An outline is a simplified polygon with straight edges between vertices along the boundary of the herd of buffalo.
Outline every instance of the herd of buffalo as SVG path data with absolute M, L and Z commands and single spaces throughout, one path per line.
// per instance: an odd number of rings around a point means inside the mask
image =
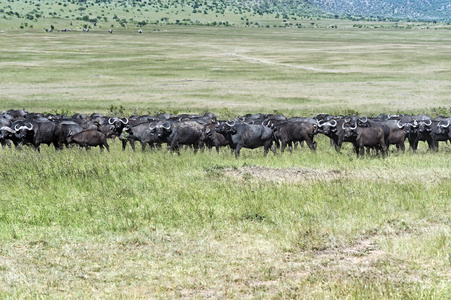
M 395 145 L 399 151 L 405 151 L 405 140 L 407 139 L 411 150 L 415 152 L 420 141 L 427 142 L 430 151 L 438 151 L 439 142 L 451 140 L 451 117 L 442 117 L 432 118 L 427 115 L 389 115 L 381 114 L 374 118 L 354 116 L 334 116 L 327 114 L 320 114 L 315 117 L 296 117 L 288 118 L 280 114 L 249 114 L 230 120 L 218 120 L 213 113 L 198 114 L 183 114 L 175 116 L 169 114 L 147 115 L 135 115 L 125 118 L 114 116 L 104 116 L 98 113 L 90 115 L 76 114 L 70 117 L 62 115 L 31 113 L 23 110 L 10 110 L 0 113 L 0 142 L 3 147 L 13 145 L 20 150 L 23 145 L 29 145 L 40 152 L 40 144 L 53 144 L 57 151 L 74 144 L 87 148 L 96 146 L 109 150 L 108 139 L 118 137 L 122 143 L 122 148 L 125 149 L 128 142 L 135 151 L 135 142 L 139 141 L 144 151 L 147 144 L 153 149 L 165 143 L 172 152 L 178 152 L 181 146 L 191 147 L 196 151 L 205 147 L 211 148 L 215 147 L 218 153 L 221 147 L 229 147 L 238 158 L 241 149 L 263 147 L 265 156 L 271 149 L 275 154 L 278 147 L 283 152 L 287 146 L 291 152 L 294 143 L 305 142 L 312 151 L 316 149 L 315 135 L 322 134 L 330 138 L 331 145 L 339 152 L 343 142 L 351 143 L 357 156 L 363 156 L 366 148 L 368 156 L 371 148 L 385 156 L 390 145 Z

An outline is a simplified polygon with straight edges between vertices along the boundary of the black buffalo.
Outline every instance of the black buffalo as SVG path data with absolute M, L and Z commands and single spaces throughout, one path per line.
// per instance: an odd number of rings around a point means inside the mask
M 203 147 L 202 134 L 203 129 L 203 125 L 195 121 L 172 122 L 168 121 L 159 121 L 151 128 L 151 132 L 158 138 L 162 141 L 167 143 L 171 150 L 171 152 L 177 152 L 180 156 L 180 145 L 185 145 L 193 147 L 196 153 L 199 148 Z
M 26 145 L 24 144 L 32 145 L 39 153 L 41 144 L 46 144 L 48 145 L 53 144 L 56 150 L 61 149 L 61 127 L 58 123 L 50 121 L 32 121 L 30 122 L 25 120 L 23 121 L 18 121 L 11 124 L 11 127 L 15 132 L 13 139 L 13 143 L 17 146 Z
M 394 128 L 396 129 L 390 129 L 390 131 L 388 137 L 388 141 L 386 144 L 388 145 L 387 150 L 390 145 L 396 145 L 397 149 L 403 151 L 401 152 L 405 152 L 405 145 L 406 133 L 404 130 Z
M 451 132 L 450 130 L 451 118 L 445 117 L 439 117 L 433 120 L 432 129 L 433 146 L 434 150 L 438 151 L 440 141 L 451 141 Z
M 207 148 L 211 149 L 211 148 L 215 147 L 216 150 L 219 154 L 220 147 L 224 147 L 229 145 L 229 141 L 227 140 L 225 136 L 213 129 L 219 124 L 213 123 L 211 124 L 204 125 L 204 127 L 201 138 Z
M 265 126 L 261 125 L 247 124 L 239 124 L 227 122 L 215 128 L 216 131 L 224 135 L 229 142 L 229 146 L 234 150 L 236 158 L 240 153 L 241 148 L 247 148 L 252 149 L 264 146 L 264 155 L 266 156 L 270 148 L 276 155 L 276 149 L 273 147 L 274 135 L 273 131 L 269 128 Z
M 279 146 L 279 140 L 281 143 L 281 150 L 283 153 L 287 145 L 288 145 L 290 153 L 292 152 L 293 142 L 301 142 L 305 141 L 311 150 L 316 150 L 317 143 L 314 140 L 314 136 L 317 132 L 317 125 L 312 123 L 304 122 L 291 122 L 287 121 L 274 126 L 275 137 L 276 145 Z
M 102 133 L 98 131 L 93 130 L 91 131 L 86 131 L 80 132 L 70 136 L 67 138 L 67 142 L 71 144 L 75 144 L 79 145 L 80 148 L 84 147 L 87 150 L 91 147 L 99 146 L 102 152 L 104 147 L 109 151 L 109 146 L 106 139 L 106 136 Z
M 354 126 L 345 127 L 345 136 L 349 138 L 351 137 L 355 137 L 354 145 L 356 152 L 357 156 L 363 156 L 365 152 L 365 147 L 367 150 L 367 155 L 369 155 L 370 149 L 376 149 L 377 151 L 381 151 L 384 157 L 387 153 L 387 148 L 386 143 L 384 137 L 384 130 L 380 127 L 376 126 L 372 127 L 359 127 L 356 125 Z
M 120 140 L 127 139 L 134 152 L 135 148 L 135 141 L 139 141 L 141 143 L 142 151 L 144 151 L 147 144 L 152 148 L 150 149 L 155 149 L 155 144 L 160 144 L 164 141 L 157 136 L 153 130 L 158 124 L 158 122 L 153 122 L 151 123 L 142 123 L 138 125 L 134 126 L 127 126 L 124 128 L 120 137 Z

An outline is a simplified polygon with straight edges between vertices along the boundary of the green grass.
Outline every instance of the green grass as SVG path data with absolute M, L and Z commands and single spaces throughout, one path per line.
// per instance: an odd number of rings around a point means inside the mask
M 111 153 L 100 153 L 97 148 L 89 152 L 67 149 L 60 153 L 44 146 L 41 155 L 29 149 L 19 152 L 11 148 L 0 151 L 2 201 L 0 217 L 2 248 L 0 267 L 6 280 L 2 285 L 3 296 L 32 297 L 36 295 L 55 297 L 123 296 L 128 297 L 205 297 L 209 294 L 219 297 L 306 297 L 399 298 L 445 298 L 449 294 L 450 244 L 450 168 L 447 157 L 451 149 L 445 146 L 440 153 L 429 154 L 422 148 L 418 154 L 393 154 L 385 159 L 355 159 L 349 147 L 344 147 L 343 154 L 336 154 L 324 138 L 319 138 L 320 144 L 317 153 L 299 149 L 293 154 L 263 157 L 260 150 L 244 150 L 238 160 L 227 151 L 197 153 L 185 151 L 179 157 L 162 150 L 155 152 L 121 152 L 118 142 L 112 144 Z
M 444 299 L 450 296 L 450 159 L 451 147 L 443 143 L 438 153 L 428 153 L 423 143 L 417 153 L 392 153 L 385 159 L 369 158 L 357 159 L 347 144 L 339 155 L 330 147 L 326 138 L 319 136 L 317 153 L 302 148 L 282 155 L 262 157 L 263 149 L 243 150 L 238 160 L 226 150 L 219 153 L 183 151 L 179 157 L 163 150 L 142 152 L 122 151 L 119 142 L 111 142 L 111 152 L 66 150 L 58 152 L 43 145 L 41 153 L 30 150 L 0 149 L 0 292 L 1 298 L 207 298 L 299 298 Z M 211 111 L 224 118 L 240 114 L 276 111 L 291 116 L 306 116 L 324 112 L 340 114 L 351 111 L 364 115 L 403 112 L 439 114 L 449 112 L 449 73 L 446 68 L 450 46 L 446 32 L 441 30 L 359 29 L 350 27 L 337 29 L 221 28 L 166 26 L 157 31 L 146 30 L 141 36 L 131 30 L 60 33 L 46 33 L 36 28 L 1 32 L 0 85 L 0 109 L 24 108 L 32 112 L 57 111 L 112 114 L 116 110 L 125 115 L 155 113 L 163 111 L 175 113 Z
M 1 99 L 3 108 L 25 107 L 33 112 L 57 108 L 78 112 L 107 112 L 106 108 L 119 103 L 124 103 L 128 113 L 146 113 L 157 110 L 200 111 L 209 110 L 215 112 L 226 108 L 236 113 L 249 112 L 272 112 L 276 110 L 284 114 L 301 115 L 322 112 L 340 113 L 345 109 L 354 109 L 361 114 L 409 112 L 423 112 L 441 106 L 447 106 L 449 72 L 445 68 L 450 47 L 445 31 L 395 30 L 369 30 L 352 28 L 333 30 L 328 29 L 206 28 L 175 26 L 166 26 L 164 31 L 139 34 L 129 31 L 120 31 L 111 35 L 105 31 L 58 33 L 40 33 L 33 31 L 10 31 L 2 33 L 2 57 L 0 64 Z M 293 99 L 307 99 L 300 102 Z

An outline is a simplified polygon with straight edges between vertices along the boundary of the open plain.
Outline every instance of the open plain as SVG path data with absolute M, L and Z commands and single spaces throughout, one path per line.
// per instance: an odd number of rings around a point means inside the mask
M 11 147 L 0 150 L 0 298 L 220 298 L 447 299 L 451 293 L 451 147 L 444 142 L 437 153 L 429 152 L 423 143 L 417 153 L 391 151 L 389 157 L 356 159 L 349 144 L 337 154 L 325 136 L 317 135 L 318 151 L 299 148 L 292 153 L 263 156 L 263 149 L 243 150 L 238 160 L 228 150 L 193 153 L 190 149 L 174 156 L 162 149 L 155 151 L 121 150 L 119 141 L 110 141 L 110 152 L 80 151 L 74 148 L 57 151 L 44 145 L 40 153 L 26 147 L 21 152 Z M 405 29 L 401 24 L 384 28 L 356 28 L 346 22 L 336 28 L 252 28 L 184 26 L 147 26 L 142 34 L 133 29 L 116 30 L 111 34 L 105 29 L 65 32 L 9 29 L 0 31 L 0 110 L 24 108 L 31 112 L 78 113 L 127 116 L 137 114 L 212 112 L 224 119 L 248 113 L 282 113 L 288 116 L 313 116 L 319 113 L 372 115 L 407 113 L 450 114 L 451 44 L 448 30 L 441 27 Z

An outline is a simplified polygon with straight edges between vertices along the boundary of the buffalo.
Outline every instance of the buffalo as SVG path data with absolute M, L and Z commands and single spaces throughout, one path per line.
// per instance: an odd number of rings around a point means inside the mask
M 215 128 L 216 131 L 224 135 L 229 142 L 229 146 L 234 150 L 236 158 L 240 153 L 241 148 L 247 148 L 252 149 L 264 146 L 264 156 L 266 156 L 270 148 L 276 155 L 276 149 L 273 147 L 274 135 L 273 131 L 269 128 L 265 126 L 261 125 L 247 124 L 240 124 L 225 122 L 225 123 Z
M 107 150 L 109 153 L 109 146 L 106 139 L 106 136 L 102 133 L 98 131 L 90 130 L 92 131 L 85 131 L 77 133 L 68 137 L 67 138 L 67 142 L 71 144 L 76 144 L 81 148 L 85 147 L 87 151 L 88 150 L 90 146 L 91 147 L 99 146 L 101 151 L 103 151 L 104 146 Z
M 185 145 L 193 147 L 196 153 L 199 148 L 203 147 L 202 134 L 203 129 L 203 125 L 195 121 L 186 121 L 178 122 L 164 121 L 160 121 L 150 128 L 152 133 L 156 135 L 156 137 L 167 143 L 171 150 L 171 152 L 177 152 L 180 156 L 180 145 Z
M 289 150 L 292 154 L 292 146 L 293 142 L 301 142 L 305 141 L 311 150 L 316 150 L 317 144 L 314 140 L 314 136 L 317 132 L 317 125 L 312 123 L 304 122 L 284 122 L 279 124 L 274 127 L 276 145 L 278 146 L 280 139 L 281 143 L 281 151 L 282 153 L 288 144 Z

